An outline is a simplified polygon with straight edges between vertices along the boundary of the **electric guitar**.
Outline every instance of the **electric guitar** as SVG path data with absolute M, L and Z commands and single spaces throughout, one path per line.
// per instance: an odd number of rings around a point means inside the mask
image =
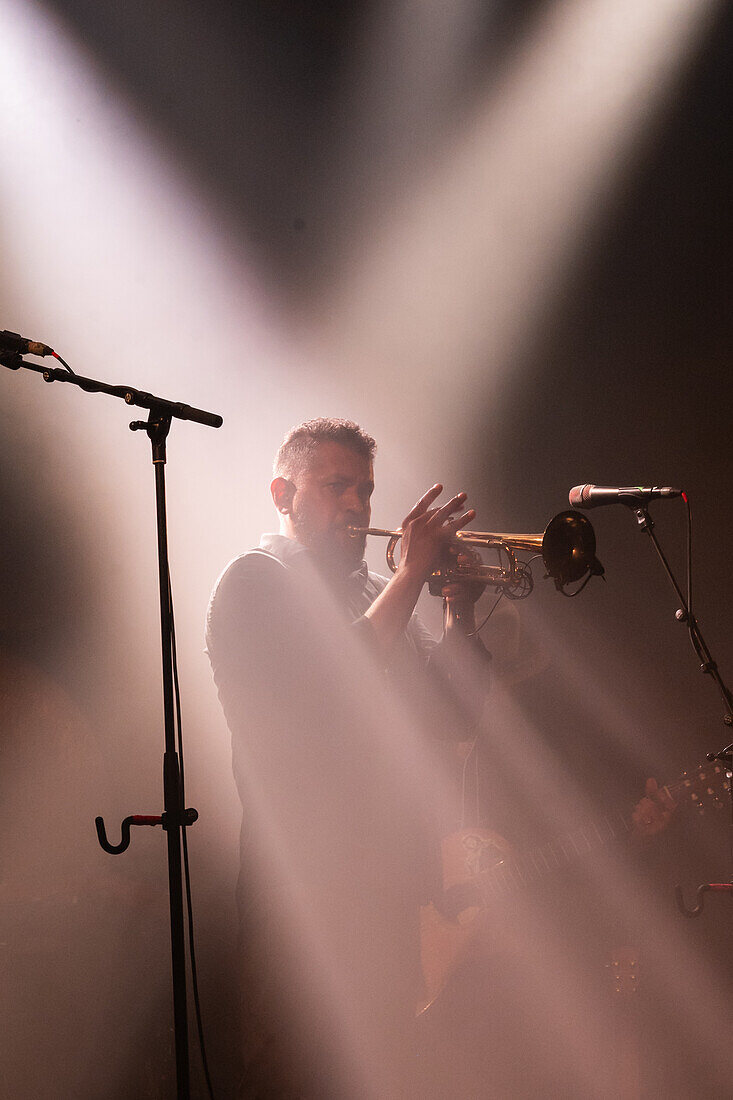
M 435 1003 L 464 956 L 480 925 L 477 919 L 482 911 L 504 903 L 512 896 L 569 865 L 580 857 L 618 841 L 636 830 L 631 815 L 617 811 L 601 819 L 588 823 L 569 834 L 519 855 L 499 834 L 480 828 L 461 829 L 445 837 L 441 844 L 443 895 L 420 910 L 421 958 L 425 996 L 418 1006 L 417 1015 L 421 1014 Z M 724 807 L 723 798 L 730 786 L 727 770 L 719 764 L 711 764 L 683 774 L 677 782 L 661 788 L 678 804 L 689 803 L 702 815 L 709 805 L 718 810 Z

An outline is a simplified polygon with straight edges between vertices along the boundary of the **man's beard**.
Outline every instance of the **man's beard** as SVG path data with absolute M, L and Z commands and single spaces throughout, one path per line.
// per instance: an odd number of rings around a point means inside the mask
M 291 517 L 297 541 L 310 550 L 321 566 L 331 573 L 350 573 L 359 568 L 364 556 L 366 536 L 361 534 L 355 537 L 348 536 L 344 527 L 314 529 L 306 511 L 301 510 L 292 512 Z

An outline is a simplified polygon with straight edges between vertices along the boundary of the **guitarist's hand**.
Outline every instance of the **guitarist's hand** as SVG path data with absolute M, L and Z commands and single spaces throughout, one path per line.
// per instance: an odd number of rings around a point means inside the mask
M 645 795 L 637 804 L 632 813 L 632 820 L 636 836 L 645 839 L 652 838 L 665 830 L 669 824 L 677 805 L 665 787 L 660 789 L 654 777 L 646 780 Z

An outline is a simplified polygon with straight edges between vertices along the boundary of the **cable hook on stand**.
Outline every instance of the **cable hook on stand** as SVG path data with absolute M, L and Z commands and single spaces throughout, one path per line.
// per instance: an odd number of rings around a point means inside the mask
M 110 843 L 107 836 L 104 820 L 100 815 L 94 819 L 98 838 L 101 847 L 110 854 L 120 854 L 128 848 L 131 840 L 130 830 L 132 826 L 151 826 L 162 825 L 166 830 L 166 814 L 158 815 L 132 815 L 125 818 L 121 824 L 121 842 L 115 845 Z M 198 812 L 193 808 L 189 808 L 184 811 L 181 825 L 185 827 L 193 824 L 198 818 Z
M 691 908 L 686 906 L 682 889 L 680 885 L 675 886 L 675 896 L 678 907 L 683 915 L 688 918 L 694 918 L 698 916 L 702 913 L 704 906 L 704 896 L 707 892 L 712 891 L 722 893 L 727 893 L 733 897 L 733 882 L 726 883 L 706 883 L 699 886 L 696 893 L 696 904 Z
M 694 918 L 700 915 L 704 908 L 705 894 L 710 891 L 727 894 L 733 898 L 733 880 L 726 883 L 704 883 L 699 886 L 696 893 L 696 903 L 693 908 L 686 907 L 681 886 L 677 885 L 675 889 L 675 896 L 678 907 L 685 917 Z M 707 753 L 707 758 L 711 763 L 717 761 L 724 763 L 727 769 L 729 793 L 731 791 L 730 770 L 733 760 L 733 744 L 729 744 L 723 749 L 716 753 L 712 752 Z

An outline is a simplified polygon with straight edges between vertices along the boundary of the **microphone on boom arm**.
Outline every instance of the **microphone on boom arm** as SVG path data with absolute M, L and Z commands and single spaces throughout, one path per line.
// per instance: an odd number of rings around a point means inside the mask
M 642 507 L 654 499 L 680 497 L 684 495 L 682 490 L 670 487 L 640 487 L 636 486 L 622 487 L 609 487 L 587 484 L 574 486 L 569 493 L 569 503 L 573 508 L 588 509 L 604 505 L 619 503 L 634 508 Z
M 0 333 L 0 353 L 21 354 L 19 355 L 30 354 L 39 356 L 54 355 L 53 349 L 44 343 L 30 340 L 14 332 L 3 330 Z

